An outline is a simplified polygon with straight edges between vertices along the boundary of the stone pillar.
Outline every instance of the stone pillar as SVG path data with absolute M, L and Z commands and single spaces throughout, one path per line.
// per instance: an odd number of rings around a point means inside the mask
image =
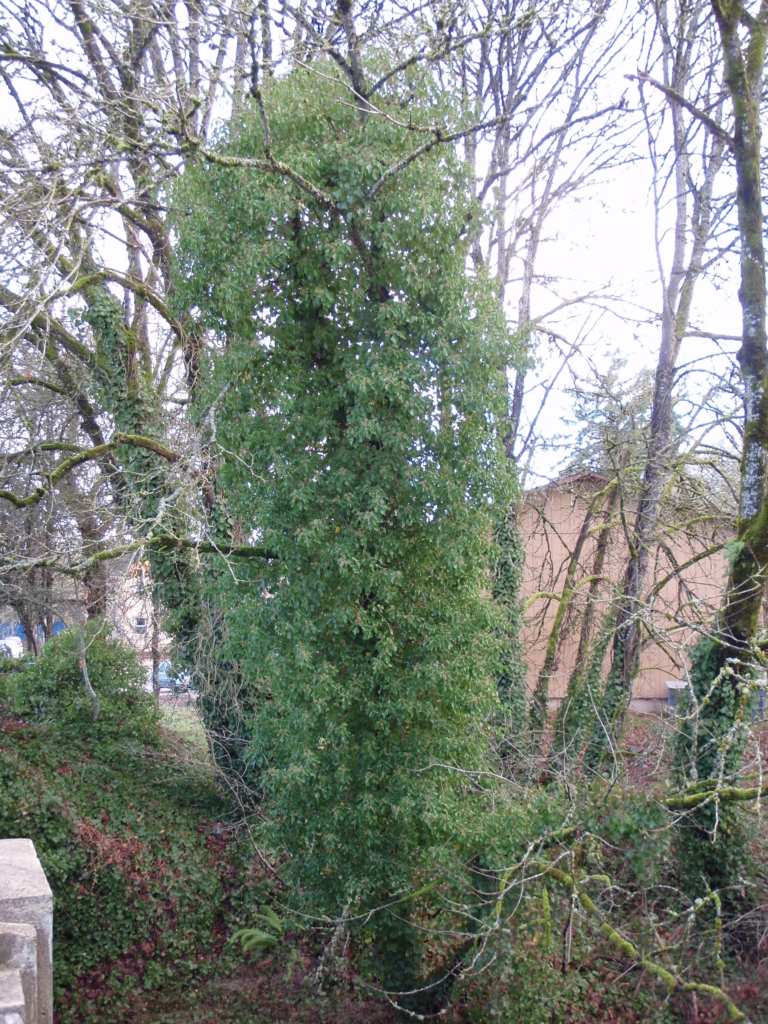
M 37 1022 L 39 1018 L 38 1005 L 37 932 L 32 924 L 0 922 L 0 977 L 4 976 L 5 986 L 0 981 L 0 991 L 5 991 L 5 997 L 0 997 L 0 1011 L 9 1012 L 8 995 L 13 984 L 10 974 L 16 974 L 23 990 L 22 1012 L 28 1022 Z M 3 862 L 0 858 L 0 871 Z M 3 1024 L 1 1015 L 0 1024 Z
M 26 1008 L 23 1024 L 53 1024 L 52 948 L 53 932 L 53 895 L 30 839 L 7 839 L 0 841 L 0 968 L 18 973 L 24 992 Z M 32 952 L 32 932 L 25 926 L 34 928 L 35 948 Z M 36 985 L 31 981 L 36 976 Z
M 27 1023 L 27 1019 L 31 1019 L 31 1014 L 26 1013 L 25 996 L 20 971 L 0 967 L 0 1011 L 3 1015 L 5 1024 L 10 1016 L 12 1021 L 15 1016 Z

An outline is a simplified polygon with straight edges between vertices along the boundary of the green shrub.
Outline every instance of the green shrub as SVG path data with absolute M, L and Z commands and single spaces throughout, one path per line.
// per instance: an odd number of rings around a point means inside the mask
M 38 659 L 26 659 L 15 670 L 2 673 L 5 701 L 15 713 L 29 721 L 51 723 L 71 737 L 132 737 L 145 743 L 158 733 L 159 714 L 153 695 L 144 691 L 145 674 L 136 652 L 108 634 L 106 623 L 97 621 L 87 624 L 82 636 L 89 679 L 99 701 L 98 721 L 93 722 L 93 703 L 85 688 L 80 659 L 81 634 L 78 628 L 66 631 L 46 643 Z
M 247 560 L 235 578 L 217 577 L 207 585 L 207 598 L 221 612 L 226 640 L 219 653 L 242 673 L 240 748 L 249 788 L 264 794 L 274 847 L 290 853 L 284 872 L 314 911 L 336 915 L 352 901 L 358 909 L 389 903 L 451 838 L 463 813 L 463 776 L 434 766 L 485 767 L 487 717 L 498 708 L 497 681 L 508 622 L 486 592 L 496 506 L 507 507 L 515 481 L 502 441 L 508 382 L 499 368 L 515 355 L 495 294 L 482 274 L 466 277 L 467 224 L 480 216 L 455 151 L 436 150 L 376 191 L 378 176 L 412 151 L 411 133 L 389 117 L 360 120 L 347 101 L 346 86 L 328 65 L 321 78 L 298 72 L 271 83 L 266 93 L 273 152 L 332 194 L 342 217 L 281 178 L 200 164 L 178 184 L 174 199 L 179 236 L 177 296 L 200 310 L 201 326 L 219 331 L 221 353 L 211 371 L 211 399 L 228 382 L 216 415 L 222 458 L 217 480 L 245 534 L 257 529 L 275 561 Z M 262 158 L 264 130 L 256 110 L 239 112 L 224 142 L 228 155 Z M 423 97 L 390 82 L 378 100 L 398 118 L 401 102 L 423 117 L 453 118 L 426 84 Z
M 131 738 L 65 738 L 60 728 L 7 717 L 0 722 L 0 839 L 24 836 L 32 839 L 54 894 L 54 979 L 59 1021 L 108 1024 L 126 1019 L 122 1002 L 132 984 L 144 989 L 178 985 L 204 972 L 216 946 L 218 934 L 251 920 L 246 874 L 253 853 L 249 845 L 215 835 L 214 822 L 228 817 L 229 805 L 207 769 L 179 763 L 178 751 L 161 732 L 157 743 L 141 746 Z M 97 978 L 110 980 L 98 997 L 103 1003 L 86 1008 Z M 233 913 L 228 900 L 236 892 L 243 917 Z
M 21 660 L 14 660 L 4 651 L 0 651 L 0 715 L 12 714 L 16 705 L 16 696 L 20 679 L 33 660 L 30 656 L 25 655 Z

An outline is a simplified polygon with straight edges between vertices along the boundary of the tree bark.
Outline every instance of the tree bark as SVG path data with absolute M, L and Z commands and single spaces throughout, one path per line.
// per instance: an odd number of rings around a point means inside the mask
M 668 279 L 663 285 L 662 328 L 651 415 L 649 445 L 634 526 L 627 538 L 629 555 L 615 627 L 610 685 L 606 693 L 606 721 L 614 720 L 614 727 L 619 731 L 630 699 L 632 682 L 637 672 L 641 646 L 643 591 L 653 553 L 663 494 L 669 475 L 670 458 L 674 449 L 672 436 L 673 416 L 672 394 L 679 351 L 688 326 L 695 286 L 701 273 L 712 224 L 712 198 L 715 179 L 723 161 L 725 144 L 721 137 L 710 134 L 710 149 L 701 189 L 695 193 L 689 218 L 690 168 L 689 143 L 681 105 L 668 97 L 673 126 L 676 209 L 673 258 Z M 666 3 L 657 8 L 657 17 L 664 45 L 664 85 L 678 95 L 685 95 L 691 72 L 691 49 L 687 44 L 700 28 L 700 7 L 679 15 L 672 35 L 669 28 Z M 686 266 L 686 249 L 689 230 L 693 236 L 691 252 Z M 656 194 L 657 252 L 660 196 Z M 723 118 L 721 102 L 715 111 L 715 122 Z M 659 256 L 659 271 L 664 281 L 663 267 Z M 650 141 L 651 126 L 647 121 Z
M 748 17 L 744 3 L 711 0 L 720 31 L 725 67 L 725 81 L 735 111 L 733 148 L 737 179 L 737 203 L 741 249 L 739 298 L 742 309 L 742 342 L 738 357 L 744 388 L 745 423 L 737 533 L 738 548 L 732 563 L 721 614 L 721 662 L 728 656 L 743 657 L 756 631 L 768 567 L 768 505 L 765 480 L 768 448 L 768 351 L 766 343 L 766 288 L 760 167 L 761 139 L 759 103 L 761 98 L 768 23 L 768 2 L 762 2 L 757 19 Z M 749 30 L 746 55 L 742 50 L 737 30 L 745 23 Z
M 768 461 L 768 348 L 766 342 L 766 290 L 760 167 L 761 140 L 759 106 L 762 96 L 768 22 L 768 0 L 763 0 L 756 17 L 738 0 L 711 0 L 720 35 L 727 90 L 733 105 L 734 135 L 730 141 L 736 170 L 741 279 L 738 297 L 742 308 L 742 342 L 738 355 L 742 379 L 745 420 L 736 539 L 720 613 L 712 631 L 699 640 L 692 654 L 690 676 L 695 703 L 682 725 L 676 761 L 682 774 L 696 780 L 721 780 L 738 773 L 748 721 L 748 691 L 740 685 L 753 672 L 754 656 L 752 650 L 768 573 L 768 497 L 765 478 Z M 678 837 L 677 850 L 684 882 L 693 895 L 700 894 L 702 883 L 728 893 L 741 877 L 747 845 L 746 833 L 733 811 L 716 803 L 698 808 Z M 738 33 L 745 28 L 743 45 Z
M 531 705 L 531 722 L 535 744 L 547 720 L 548 688 L 550 678 L 556 666 L 559 652 L 562 627 L 575 590 L 576 573 L 579 567 L 584 546 L 589 537 L 594 516 L 602 506 L 607 494 L 615 490 L 617 482 L 614 480 L 594 495 L 587 508 L 577 540 L 570 558 L 563 590 L 549 637 L 545 654 L 545 659 L 539 674 Z
M 15 607 L 26 635 L 27 645 L 27 651 L 37 657 L 39 653 L 39 646 L 38 639 L 36 635 L 36 622 L 25 605 Z
M 588 660 L 600 585 L 603 581 L 603 571 L 611 540 L 611 519 L 618 497 L 618 487 L 614 487 L 610 493 L 603 515 L 604 521 L 601 528 L 590 573 L 591 579 L 588 594 L 587 605 L 581 622 L 576 660 L 573 670 L 569 678 L 567 690 L 559 708 L 554 727 L 553 755 L 558 757 L 563 754 L 580 723 L 581 716 L 576 706 L 580 699 L 588 669 Z

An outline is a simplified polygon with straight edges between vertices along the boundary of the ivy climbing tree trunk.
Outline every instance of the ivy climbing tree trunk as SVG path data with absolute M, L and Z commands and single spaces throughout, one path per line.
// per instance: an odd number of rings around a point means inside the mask
M 602 507 L 603 521 L 598 528 L 599 532 L 594 558 L 591 568 L 587 602 L 580 626 L 579 641 L 574 668 L 569 678 L 566 694 L 560 704 L 555 722 L 552 751 L 552 759 L 560 763 L 564 762 L 584 718 L 585 702 L 590 697 L 585 692 L 590 666 L 594 664 L 595 654 L 599 653 L 600 639 L 590 654 L 594 622 L 605 563 L 611 543 L 612 516 L 618 499 L 619 488 L 615 485 L 609 493 L 606 504 Z M 573 757 L 578 751 L 578 745 L 574 743 Z M 604 639 L 602 650 L 604 655 L 607 644 Z M 602 656 L 598 664 L 602 666 Z
M 502 664 L 497 683 L 504 721 L 504 734 L 501 743 L 504 756 L 513 755 L 518 747 L 520 736 L 526 725 L 526 669 L 520 635 L 522 614 L 520 595 L 523 575 L 524 555 L 520 534 L 518 514 L 520 505 L 516 496 L 506 508 L 496 524 L 495 533 L 498 551 L 492 574 L 492 596 L 504 612 L 504 649 L 501 656 Z
M 586 543 L 590 536 L 595 515 L 601 509 L 607 495 L 614 492 L 618 482 L 614 480 L 594 495 L 587 508 L 569 563 L 563 590 L 547 643 L 544 662 L 539 673 L 531 705 L 531 725 L 536 747 L 547 720 L 547 708 L 549 692 L 549 680 L 557 665 L 563 624 L 577 588 L 576 578 Z
M 727 584 L 718 620 L 712 633 L 699 641 L 692 657 L 691 675 L 695 705 L 681 741 L 677 760 L 684 774 L 695 780 L 709 778 L 720 779 L 738 770 L 744 732 L 741 726 L 749 691 L 742 684 L 750 675 L 753 659 L 752 650 L 768 573 L 768 496 L 766 492 L 766 468 L 768 464 L 768 351 L 766 343 L 766 291 L 760 163 L 761 152 L 760 103 L 762 97 L 768 21 L 768 0 L 763 0 L 756 16 L 750 13 L 743 2 L 711 0 L 721 40 L 726 85 L 733 107 L 733 136 L 727 139 L 733 154 L 736 173 L 741 276 L 739 298 L 742 310 L 742 341 L 738 356 L 742 379 L 745 421 L 737 528 Z M 696 812 L 692 828 L 684 830 L 680 843 L 684 874 L 693 889 L 703 875 L 712 888 L 737 881 L 745 840 L 733 813 L 714 802 Z
M 762 2 L 758 16 L 753 18 L 741 3 L 712 0 L 721 35 L 727 88 L 733 104 L 734 120 L 733 150 L 737 176 L 737 198 L 741 252 L 741 279 L 739 297 L 742 309 L 743 335 L 738 357 L 744 386 L 745 424 L 737 537 L 738 547 L 732 565 L 721 616 L 722 659 L 729 656 L 743 657 L 755 633 L 768 569 L 768 505 L 765 480 L 768 449 L 768 358 L 766 342 L 766 292 L 760 164 L 761 138 L 759 105 L 762 94 L 768 18 L 768 2 Z M 740 27 L 747 27 L 747 45 L 743 47 L 738 34 Z

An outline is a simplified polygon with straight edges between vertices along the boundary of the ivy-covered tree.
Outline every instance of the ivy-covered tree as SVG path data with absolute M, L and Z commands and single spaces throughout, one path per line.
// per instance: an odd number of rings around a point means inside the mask
M 768 340 L 766 332 L 766 262 L 764 241 L 761 158 L 761 102 L 764 92 L 768 5 L 712 0 L 711 6 L 718 26 L 725 84 L 732 108 L 732 133 L 720 133 L 732 154 L 736 175 L 736 195 L 740 248 L 740 278 L 739 299 L 742 311 L 742 343 L 737 355 L 743 384 L 744 427 L 736 537 L 730 546 L 730 565 L 722 605 L 712 629 L 698 641 L 691 658 L 689 720 L 681 733 L 677 757 L 687 779 L 716 789 L 738 777 L 756 684 L 757 638 L 768 573 Z M 721 807 L 717 797 L 696 810 L 688 827 L 681 832 L 680 851 L 683 879 L 690 888 L 741 886 L 741 874 L 747 854 L 746 833 L 734 807 Z M 708 115 L 695 111 L 701 121 Z
M 318 909 L 337 915 L 346 905 L 370 909 L 399 897 L 452 833 L 465 790 L 461 769 L 479 768 L 485 755 L 484 724 L 494 708 L 504 627 L 490 591 L 494 510 L 510 501 L 513 477 L 501 443 L 510 341 L 495 295 L 482 275 L 466 273 L 466 228 L 480 214 L 468 191 L 462 164 L 452 147 L 436 145 L 413 160 L 414 123 L 452 118 L 430 87 L 393 79 L 378 93 L 375 110 L 359 110 L 332 64 L 275 81 L 233 120 L 218 150 L 188 173 L 175 195 L 181 301 L 199 310 L 200 327 L 215 333 L 217 354 L 207 375 L 211 395 L 218 395 L 216 426 L 221 458 L 218 480 L 244 538 L 255 534 L 272 558 L 247 563 L 208 589 L 226 624 L 225 656 L 238 664 L 250 702 L 243 728 L 251 783 L 264 791 L 274 841 L 290 853 L 289 872 Z M 290 168 L 290 176 L 271 173 L 270 165 Z

